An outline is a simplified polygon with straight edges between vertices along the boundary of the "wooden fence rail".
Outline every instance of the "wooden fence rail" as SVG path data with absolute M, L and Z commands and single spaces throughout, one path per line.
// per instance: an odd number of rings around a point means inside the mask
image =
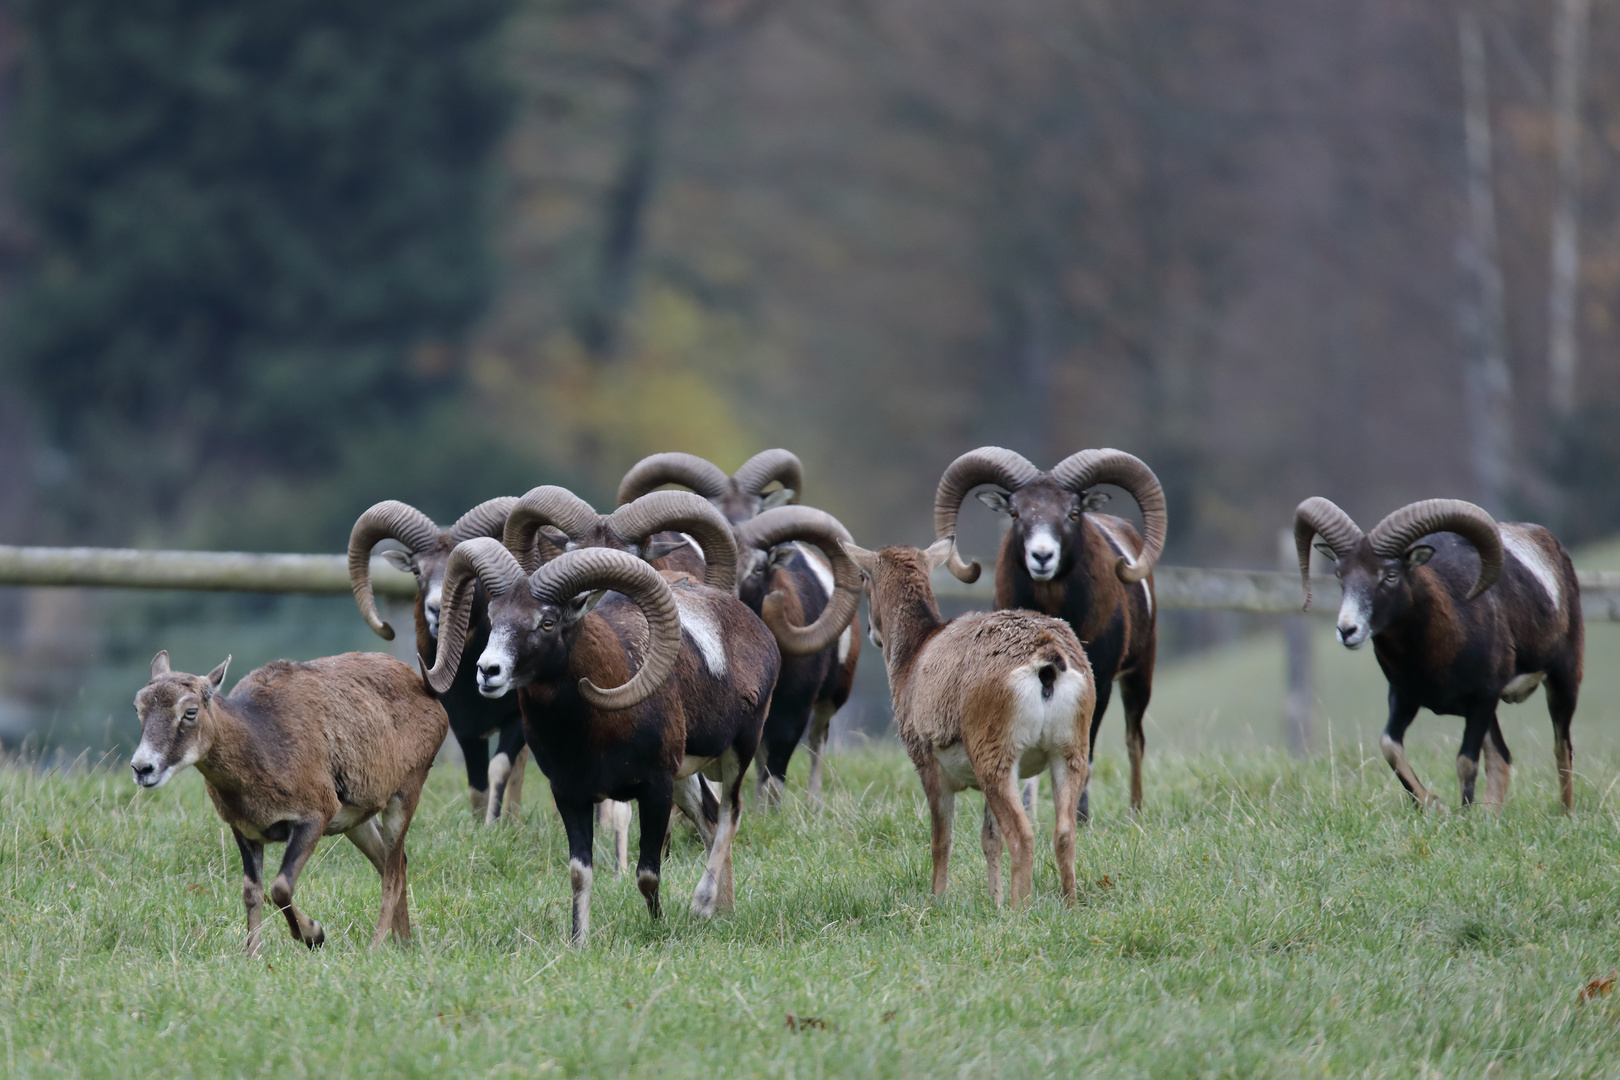
M 346 594 L 350 591 L 346 559 L 337 555 L 280 554 L 0 546 L 0 585 L 139 588 L 269 593 Z M 1302 598 L 1297 575 L 1281 572 L 1159 566 L 1155 571 L 1156 598 L 1160 609 L 1230 611 L 1280 615 L 1299 613 Z M 1620 572 L 1583 572 L 1579 575 L 1585 617 L 1589 621 L 1620 621 Z M 374 589 L 379 595 L 411 599 L 416 593 L 415 579 L 377 558 L 370 564 Z M 965 599 L 990 604 L 993 594 L 988 578 L 968 587 L 941 573 L 935 587 L 942 598 Z M 1339 604 L 1339 587 L 1332 577 L 1313 578 L 1313 615 L 1335 617 Z

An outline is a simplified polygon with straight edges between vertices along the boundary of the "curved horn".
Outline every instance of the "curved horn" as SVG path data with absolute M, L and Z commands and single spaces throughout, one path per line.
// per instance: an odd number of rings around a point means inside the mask
M 484 501 L 467 511 L 450 526 L 448 532 L 453 545 L 468 539 L 485 536 L 501 539 L 506 519 L 519 500 L 508 495 Z
M 440 535 L 439 527 L 421 511 L 402 502 L 387 500 L 373 505 L 358 518 L 351 531 L 348 552 L 348 562 L 351 587 L 362 616 L 373 631 L 386 640 L 394 639 L 394 630 L 378 613 L 369 574 L 371 550 L 382 540 L 393 539 L 403 544 L 413 553 L 432 546 Z
M 536 556 L 537 537 L 542 526 L 551 526 L 559 529 L 573 540 L 581 539 L 600 519 L 593 507 L 566 489 L 555 485 L 546 485 L 530 489 L 509 512 L 502 537 L 503 543 L 528 573 L 532 573 L 539 565 Z M 546 548 L 553 546 L 546 542 Z
M 1454 532 L 1475 546 L 1481 559 L 1480 575 L 1467 596 L 1468 601 L 1476 598 L 1492 586 L 1500 577 L 1504 558 L 1501 537 L 1496 523 L 1489 513 L 1476 505 L 1462 500 L 1432 499 L 1412 503 L 1389 514 L 1369 532 L 1368 538 L 1375 553 L 1387 558 L 1399 558 L 1419 537 L 1436 532 Z
M 1136 560 L 1123 555 L 1116 563 L 1116 575 L 1126 584 L 1136 584 L 1146 578 L 1161 555 L 1167 534 L 1167 515 L 1165 498 L 1160 484 L 1152 470 L 1134 455 L 1115 449 L 1088 449 L 1067 457 L 1051 470 L 1052 477 L 1067 490 L 1077 493 L 1099 483 L 1109 483 L 1121 487 L 1134 498 L 1144 518 L 1144 549 Z
M 666 483 L 673 483 L 688 487 L 708 499 L 719 499 L 727 490 L 729 479 L 715 464 L 693 454 L 674 452 L 667 452 L 648 456 L 632 467 L 621 481 L 617 495 L 617 504 L 626 504 Z
M 806 507 L 786 506 L 765 511 L 737 529 L 739 546 L 747 545 L 766 550 L 791 540 L 802 540 L 813 544 L 826 554 L 833 569 L 834 588 L 820 616 L 806 627 L 795 627 L 786 618 L 783 595 L 776 591 L 767 596 L 762 606 L 762 618 L 770 628 L 784 654 L 799 656 L 812 655 L 830 646 L 855 616 L 862 588 L 859 570 L 843 549 L 841 542 L 853 543 L 853 538 L 837 519 L 822 511 Z
M 777 481 L 794 492 L 791 503 L 799 502 L 802 492 L 802 465 L 798 457 L 788 450 L 778 448 L 763 451 L 750 458 L 734 473 L 732 478 L 743 492 L 757 497 L 770 482 Z
M 735 590 L 737 550 L 730 524 L 715 506 L 700 495 L 679 491 L 658 491 L 644 495 L 614 511 L 607 519 L 608 525 L 626 540 L 639 543 L 654 533 L 667 530 L 689 533 L 699 544 L 705 559 L 705 584 L 727 591 Z
M 1347 513 L 1330 501 L 1321 497 L 1312 497 L 1303 501 L 1296 509 L 1294 526 L 1295 541 L 1305 598 L 1303 610 L 1309 610 L 1312 598 L 1309 573 L 1310 546 L 1313 535 L 1320 535 L 1334 553 L 1336 558 L 1344 558 L 1359 544 L 1364 534 Z
M 673 593 L 662 575 L 641 559 L 626 552 L 605 548 L 589 548 L 570 551 L 545 564 L 530 577 L 529 588 L 538 600 L 562 604 L 581 592 L 596 589 L 609 589 L 622 593 L 640 607 L 649 626 L 649 640 L 644 660 L 639 670 L 622 686 L 602 690 L 586 677 L 579 680 L 579 694 L 594 708 L 613 711 L 633 707 L 650 697 L 667 680 L 678 659 L 681 646 L 681 623 Z
M 947 469 L 938 484 L 934 505 L 934 523 L 936 539 L 955 535 L 961 503 L 973 488 L 982 484 L 996 484 L 1012 492 L 1038 477 L 1039 472 L 1027 459 L 1013 451 L 997 447 L 982 447 L 959 456 Z M 965 563 L 953 546 L 948 565 L 952 573 L 962 582 L 973 583 L 980 575 L 979 562 Z
M 513 555 L 496 539 L 489 537 L 476 537 L 459 543 L 452 551 L 447 564 L 443 585 L 439 634 L 433 666 L 426 674 L 427 683 L 438 693 L 446 692 L 455 680 L 465 645 L 475 585 L 481 582 L 491 598 L 501 596 L 523 578 L 524 571 Z

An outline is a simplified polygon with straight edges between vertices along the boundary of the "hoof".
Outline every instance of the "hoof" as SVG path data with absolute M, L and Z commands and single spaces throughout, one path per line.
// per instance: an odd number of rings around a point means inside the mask
M 305 940 L 305 944 L 312 950 L 321 947 L 325 941 L 325 937 L 324 930 L 319 923 L 311 920 L 311 924 L 313 928 L 313 933 L 311 937 Z
M 716 904 L 717 884 L 714 877 L 706 871 L 694 894 L 691 907 L 691 915 L 697 918 L 708 919 L 714 916 Z

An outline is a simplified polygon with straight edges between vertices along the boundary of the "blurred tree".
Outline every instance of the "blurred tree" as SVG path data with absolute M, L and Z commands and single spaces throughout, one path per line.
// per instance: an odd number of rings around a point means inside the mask
M 22 192 L 42 236 L 42 265 L 11 311 L 7 364 L 29 393 L 68 473 L 56 499 L 66 529 L 107 541 L 154 521 L 184 520 L 195 490 L 230 491 L 242 477 L 319 478 L 332 471 L 350 444 L 421 420 L 424 404 L 458 387 L 462 366 L 459 342 L 492 291 L 484 212 L 490 158 L 506 126 L 509 95 L 495 48 L 509 0 L 22 0 L 26 91 L 19 137 Z

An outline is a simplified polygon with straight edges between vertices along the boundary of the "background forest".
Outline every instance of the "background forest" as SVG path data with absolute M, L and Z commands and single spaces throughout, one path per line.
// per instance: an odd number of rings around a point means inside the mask
M 0 301 L 0 541 L 336 552 L 361 508 L 394 496 L 446 519 L 484 497 L 558 481 L 605 505 L 622 470 L 647 452 L 684 448 L 731 468 L 757 449 L 784 444 L 805 460 L 808 495 L 870 544 L 927 539 L 932 485 L 957 452 L 988 442 L 1013 447 L 1042 464 L 1087 445 L 1127 448 L 1154 466 L 1171 500 L 1168 562 L 1272 567 L 1279 529 L 1302 496 L 1324 493 L 1365 521 L 1413 498 L 1452 495 L 1553 527 L 1572 547 L 1620 529 L 1620 185 L 1620 9 L 1579 0 L 1456 0 L 1435 4 L 1309 0 L 387 0 L 13 0 L 0 9 Z M 0 699 L 60 714 L 98 664 L 147 658 L 151 633 L 229 611 L 307 629 L 342 609 L 259 599 L 115 600 L 66 591 L 0 591 Z M 1166 635 L 1172 650 L 1202 645 L 1243 628 L 1232 619 L 1186 619 Z M 993 526 L 979 514 L 966 541 L 986 551 Z

